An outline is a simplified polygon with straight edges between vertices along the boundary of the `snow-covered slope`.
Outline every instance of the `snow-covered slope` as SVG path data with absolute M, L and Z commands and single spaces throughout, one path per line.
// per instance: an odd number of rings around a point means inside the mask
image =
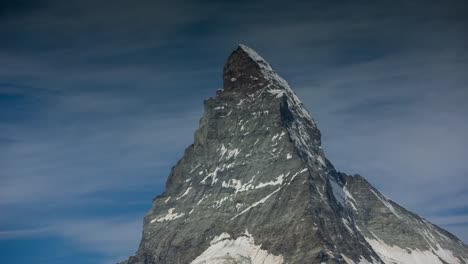
M 312 118 L 286 81 L 279 76 L 263 58 L 250 48 L 240 45 L 230 56 L 224 68 L 223 89 L 218 91 L 215 97 L 205 101 L 205 111 L 195 134 L 194 143 L 187 148 L 182 158 L 171 170 L 164 193 L 155 198 L 151 209 L 145 217 L 141 244 L 135 255 L 124 263 L 273 263 L 449 263 L 468 264 L 468 248 L 454 236 L 401 207 L 381 194 L 360 176 L 350 176 L 336 171 L 322 150 L 320 132 Z
M 232 239 L 230 235 L 226 233 L 222 233 L 221 235 L 217 236 L 210 242 L 210 246 L 199 256 L 195 260 L 190 263 L 194 264 L 215 263 L 244 263 L 261 264 L 265 263 L 274 264 L 280 264 L 285 262 L 282 256 L 275 256 L 261 249 L 261 245 L 255 245 L 255 242 L 252 236 L 247 231 L 236 239 Z

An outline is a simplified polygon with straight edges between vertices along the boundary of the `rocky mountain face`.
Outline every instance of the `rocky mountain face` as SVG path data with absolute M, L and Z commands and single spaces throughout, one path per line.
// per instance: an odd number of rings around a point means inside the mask
M 468 264 L 468 247 L 453 235 L 403 208 L 381 194 L 361 176 L 352 176 L 337 172 L 325 156 L 321 146 L 321 134 L 314 121 L 285 80 L 276 74 L 265 60 L 250 48 L 240 45 L 230 56 L 224 68 L 224 87 L 213 97 L 205 101 L 205 110 L 194 138 L 194 143 L 187 148 L 182 158 L 172 169 L 167 182 L 165 192 L 154 199 L 152 208 L 145 217 L 141 243 L 136 254 L 123 263 L 131 264 L 178 263 L 268 263 L 272 264 L 289 263 L 447 263 Z

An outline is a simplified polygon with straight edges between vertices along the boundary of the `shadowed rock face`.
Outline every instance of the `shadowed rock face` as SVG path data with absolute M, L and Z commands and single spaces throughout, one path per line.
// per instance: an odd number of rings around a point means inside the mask
M 172 169 L 167 182 L 165 192 L 154 199 L 152 208 L 145 217 L 141 243 L 136 254 L 123 263 L 197 263 L 443 263 L 468 263 L 468 249 L 459 239 L 385 198 L 361 176 L 350 176 L 337 172 L 325 156 L 321 147 L 320 133 L 314 121 L 286 82 L 274 72 L 267 62 L 250 48 L 240 45 L 230 56 L 224 68 L 224 89 L 219 91 L 216 96 L 205 101 L 205 111 L 195 134 L 194 143 L 187 148 L 182 158 Z
M 261 70 L 261 66 L 258 62 L 253 60 L 251 56 L 246 52 L 242 46 L 239 46 L 231 55 L 228 59 L 223 70 L 223 85 L 224 91 L 223 95 L 235 93 L 244 95 L 248 93 L 252 93 L 259 89 L 261 89 L 267 84 Z M 263 86 L 258 84 L 263 83 Z

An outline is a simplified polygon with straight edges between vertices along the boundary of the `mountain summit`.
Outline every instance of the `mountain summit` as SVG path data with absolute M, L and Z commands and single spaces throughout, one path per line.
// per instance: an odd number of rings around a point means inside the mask
M 352 176 L 337 172 L 322 150 L 320 132 L 311 116 L 285 80 L 280 77 L 262 57 L 245 45 L 240 45 L 227 60 L 224 68 L 223 89 L 218 91 L 215 97 L 205 101 L 205 110 L 195 134 L 194 143 L 187 148 L 182 158 L 172 169 L 167 181 L 165 192 L 154 199 L 152 208 L 145 217 L 141 243 L 136 254 L 123 263 L 131 264 L 220 263 L 246 264 L 251 263 L 279 264 L 284 263 L 414 263 L 468 264 L 468 248 L 455 236 L 403 208 L 380 193 L 361 176 Z

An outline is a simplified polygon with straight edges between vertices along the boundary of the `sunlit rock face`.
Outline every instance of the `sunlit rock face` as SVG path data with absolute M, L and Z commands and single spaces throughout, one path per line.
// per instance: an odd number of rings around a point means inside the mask
M 266 61 L 250 48 L 240 45 L 229 57 L 224 68 L 223 89 L 218 91 L 215 97 L 205 101 L 205 110 L 194 138 L 194 143 L 187 148 L 182 158 L 172 169 L 167 181 L 165 192 L 154 199 L 152 208 L 145 217 L 141 243 L 136 254 L 123 263 L 129 264 L 178 263 L 348 263 L 449 263 L 468 264 L 468 249 L 459 239 L 398 205 L 385 197 L 360 176 L 351 176 L 337 172 L 325 156 L 321 146 L 320 132 L 312 118 L 287 83 L 270 66 Z

